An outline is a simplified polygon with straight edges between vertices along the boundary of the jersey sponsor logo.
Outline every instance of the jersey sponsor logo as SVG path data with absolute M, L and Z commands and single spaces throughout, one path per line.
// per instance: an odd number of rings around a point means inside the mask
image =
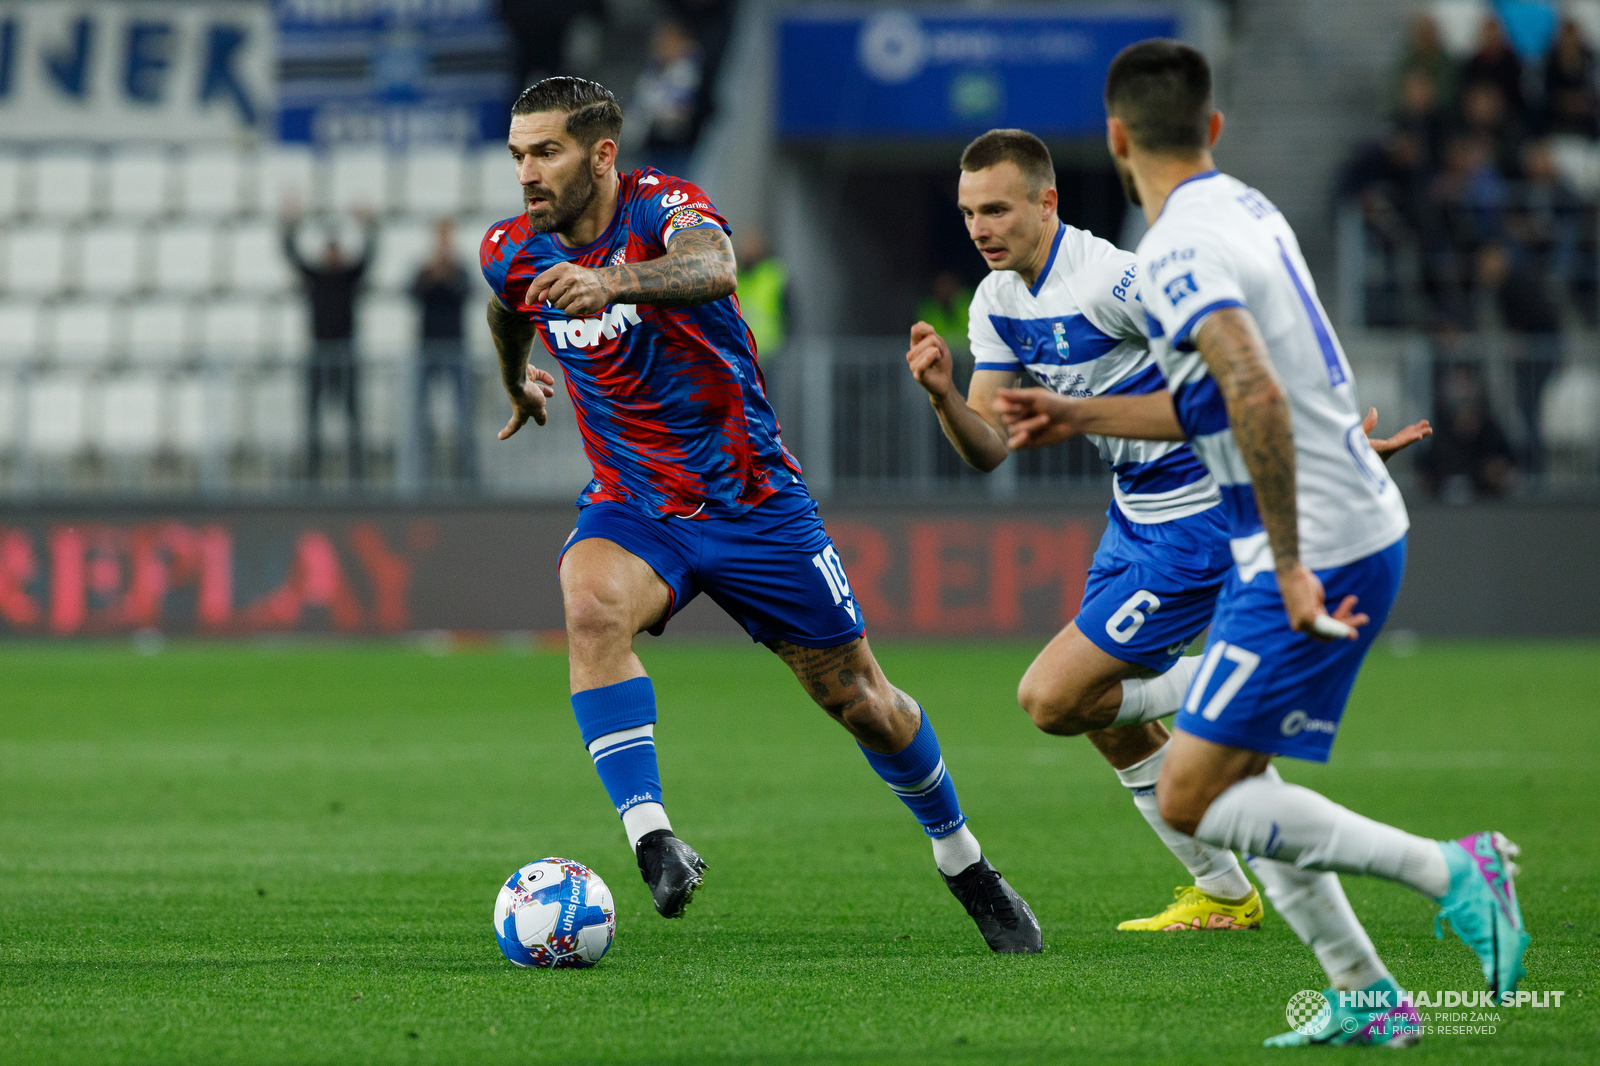
M 1278 213 L 1278 209 L 1258 191 L 1253 188 L 1249 188 L 1236 199 L 1252 217 L 1258 220 L 1272 214 Z
M 1120 302 L 1126 303 L 1128 295 L 1136 280 L 1137 272 L 1137 264 L 1130 264 L 1121 278 L 1111 291 L 1112 296 Z
M 1088 398 L 1094 395 L 1086 376 L 1069 368 L 1050 364 L 1028 364 L 1027 368 L 1031 375 L 1052 391 L 1061 395 L 1077 398 Z
M 550 320 L 546 325 L 560 350 L 570 347 L 589 348 L 597 346 L 602 339 L 613 339 L 627 331 L 630 326 L 640 324 L 642 320 L 636 309 L 636 305 L 619 304 L 607 310 L 600 316 L 580 319 Z
M 1175 306 L 1188 296 L 1197 293 L 1198 289 L 1192 272 L 1188 272 L 1172 279 L 1163 285 L 1163 291 L 1171 303 Z
M 689 199 L 688 194 L 680 190 L 666 193 L 662 200 L 662 205 L 669 208 L 678 206 L 686 203 Z
M 1177 262 L 1192 260 L 1196 253 L 1195 249 L 1191 248 L 1171 252 L 1152 262 L 1146 272 L 1152 277 L 1168 265 Z
M 1284 717 L 1280 726 L 1281 733 L 1286 737 L 1292 737 L 1304 732 L 1315 732 L 1333 735 L 1337 728 L 1337 723 L 1331 720 L 1312 718 L 1304 710 L 1294 710 Z

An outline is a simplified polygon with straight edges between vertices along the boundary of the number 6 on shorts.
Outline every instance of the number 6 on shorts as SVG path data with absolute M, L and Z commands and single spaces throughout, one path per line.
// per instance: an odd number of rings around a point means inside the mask
M 1106 622 L 1105 629 L 1108 636 L 1118 644 L 1125 644 L 1130 641 L 1146 621 L 1146 611 L 1152 612 L 1159 608 L 1161 600 L 1150 591 L 1141 589 L 1133 594 Z

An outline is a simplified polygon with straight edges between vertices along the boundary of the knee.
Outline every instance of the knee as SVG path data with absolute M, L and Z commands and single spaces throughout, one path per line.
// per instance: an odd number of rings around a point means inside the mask
M 620 639 L 631 640 L 626 619 L 623 598 L 604 582 L 578 580 L 563 584 L 564 604 L 569 642 L 590 644 Z
M 1051 735 L 1074 736 L 1107 724 L 1091 721 L 1088 716 L 1095 702 L 1080 690 L 1047 685 L 1030 670 L 1019 684 L 1018 701 L 1036 727 Z

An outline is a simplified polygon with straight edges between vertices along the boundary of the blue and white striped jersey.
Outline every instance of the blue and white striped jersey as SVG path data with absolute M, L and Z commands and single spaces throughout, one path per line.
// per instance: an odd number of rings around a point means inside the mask
M 977 288 L 969 312 L 969 337 L 977 369 L 1024 372 L 1059 394 L 1080 397 L 1151 393 L 1165 389 L 1167 384 L 1147 348 L 1143 314 L 1138 305 L 1136 257 L 1085 231 L 1061 223 L 1045 267 L 1031 289 L 1016 271 L 993 271 Z M 1090 437 L 1113 470 L 1115 504 L 1130 521 L 1148 525 L 1189 517 L 1217 505 L 1221 498 L 1211 476 L 1186 443 Z
M 1302 561 L 1313 570 L 1343 566 L 1395 544 L 1409 526 L 1404 502 L 1362 429 L 1351 369 L 1322 308 L 1293 231 L 1278 210 L 1257 191 L 1214 170 L 1192 177 L 1175 188 L 1137 250 L 1151 348 L 1171 388 L 1178 417 L 1193 447 L 1220 485 L 1235 560 L 1245 581 L 1274 567 L 1245 463 L 1232 433 L 1225 402 L 1192 338 L 1209 314 L 1226 307 L 1247 307 L 1258 324 L 1273 363 L 1288 393 L 1296 452 L 1298 523 Z

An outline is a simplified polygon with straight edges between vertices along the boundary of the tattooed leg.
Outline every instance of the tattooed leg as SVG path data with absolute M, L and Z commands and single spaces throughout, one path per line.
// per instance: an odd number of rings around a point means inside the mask
M 889 683 L 871 651 L 865 636 L 846 644 L 828 648 L 809 648 L 781 641 L 770 641 L 767 646 L 783 659 L 818 705 L 852 734 L 862 746 L 872 752 L 891 753 L 904 749 L 917 733 L 922 717 L 916 702 Z

